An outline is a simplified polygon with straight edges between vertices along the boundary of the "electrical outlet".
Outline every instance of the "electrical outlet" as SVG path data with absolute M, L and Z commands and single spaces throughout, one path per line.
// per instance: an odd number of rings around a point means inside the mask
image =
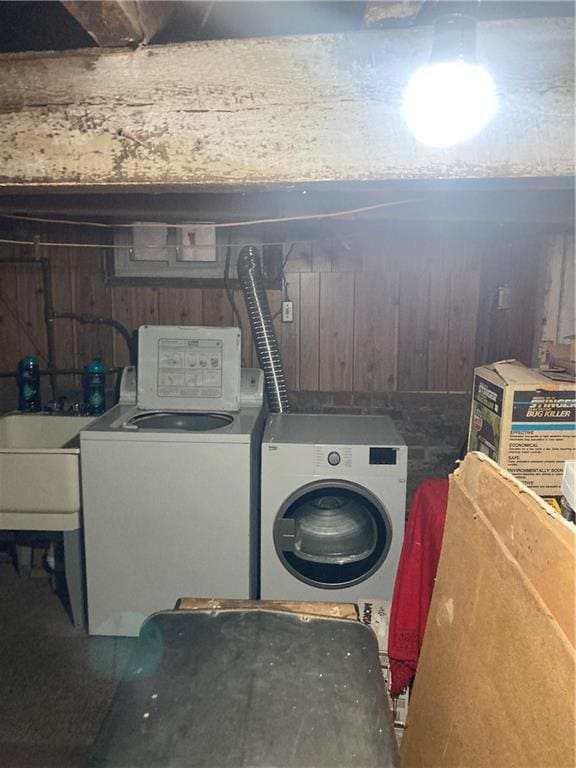
M 293 322 L 293 301 L 282 301 L 282 310 L 281 315 L 283 323 L 288 323 Z

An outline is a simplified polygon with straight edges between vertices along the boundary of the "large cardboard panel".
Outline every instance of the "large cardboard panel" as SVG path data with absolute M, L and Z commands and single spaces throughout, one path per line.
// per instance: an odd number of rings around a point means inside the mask
M 576 564 L 575 555 L 576 539 L 574 526 L 568 523 L 537 495 L 528 489 L 506 471 L 494 471 L 492 462 L 481 454 L 474 454 L 477 460 L 465 462 L 462 468 L 462 479 L 468 492 L 480 507 L 504 545 L 516 561 L 573 646 L 576 645 Z M 530 512 L 527 514 L 525 503 L 519 503 L 519 495 L 530 499 Z
M 490 460 L 471 453 L 452 477 L 443 549 L 401 751 L 403 768 L 463 766 L 470 768 L 571 768 L 576 764 L 575 693 L 575 653 L 568 625 L 574 609 L 574 548 L 576 533 L 565 523 L 550 519 L 533 495 Z M 548 567 L 555 568 L 556 555 L 565 564 L 557 570 L 559 600 L 553 601 L 546 573 Z M 504 508 L 509 512 L 511 523 L 504 522 Z M 515 527 L 522 518 L 527 525 Z M 515 546 L 517 534 L 521 543 Z

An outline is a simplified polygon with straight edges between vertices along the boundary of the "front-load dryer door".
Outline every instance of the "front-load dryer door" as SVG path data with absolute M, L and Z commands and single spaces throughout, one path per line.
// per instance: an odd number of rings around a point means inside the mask
M 347 587 L 364 581 L 378 569 L 388 554 L 392 537 L 392 528 L 389 516 L 382 504 L 367 490 L 356 484 L 344 481 L 323 480 L 302 487 L 287 500 L 276 517 L 274 528 L 274 542 L 277 554 L 284 566 L 298 579 L 313 586 L 328 589 Z

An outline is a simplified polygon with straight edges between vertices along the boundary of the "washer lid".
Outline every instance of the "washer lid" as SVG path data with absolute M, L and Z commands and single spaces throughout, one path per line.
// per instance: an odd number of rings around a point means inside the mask
M 241 335 L 239 328 L 213 328 L 189 326 L 142 326 L 139 330 L 139 355 L 137 404 L 140 409 L 151 410 L 204 411 L 238 411 L 240 398 Z

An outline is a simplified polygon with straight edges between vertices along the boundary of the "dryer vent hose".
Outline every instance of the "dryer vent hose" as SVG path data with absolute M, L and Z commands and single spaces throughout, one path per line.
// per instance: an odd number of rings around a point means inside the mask
M 260 366 L 264 373 L 266 394 L 270 413 L 282 413 L 290 410 L 284 373 L 277 339 L 266 293 L 258 249 L 253 246 L 244 246 L 240 252 L 238 260 L 238 276 L 241 285 Z

